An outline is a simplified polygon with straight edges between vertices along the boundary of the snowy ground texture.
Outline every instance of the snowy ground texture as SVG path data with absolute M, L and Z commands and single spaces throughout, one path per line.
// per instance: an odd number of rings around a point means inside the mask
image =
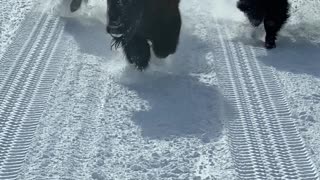
M 105 33 L 106 15 L 106 0 L 91 0 L 73 15 L 68 12 L 69 0 L 40 1 L 22 0 L 0 1 L 0 179 L 44 179 L 153 180 L 272 179 L 319 179 L 320 158 L 320 2 L 292 0 L 292 17 L 280 35 L 277 49 L 267 52 L 263 47 L 261 28 L 254 31 L 243 16 L 235 7 L 235 0 L 182 0 L 181 5 L 183 24 L 180 43 L 177 53 L 164 60 L 153 58 L 149 69 L 144 72 L 138 72 L 126 62 L 121 51 L 110 51 L 110 37 Z

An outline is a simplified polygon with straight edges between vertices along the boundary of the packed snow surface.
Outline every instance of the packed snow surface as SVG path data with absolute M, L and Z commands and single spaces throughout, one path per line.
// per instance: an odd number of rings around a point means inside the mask
M 267 52 L 263 47 L 263 28 L 253 29 L 242 13 L 236 9 L 236 0 L 190 0 L 180 1 L 183 23 L 178 51 L 166 59 L 152 57 L 150 66 L 145 72 L 139 72 L 127 63 L 122 52 L 110 49 L 111 38 L 105 31 L 106 21 L 106 0 L 89 0 L 75 13 L 69 13 L 70 0 L 37 1 L 25 0 L 0 1 L 0 178 L 5 179 L 78 179 L 121 180 L 212 179 L 267 178 L 298 179 L 302 177 L 318 178 L 320 167 L 320 83 L 320 1 L 290 0 L 292 17 L 280 33 L 276 49 Z

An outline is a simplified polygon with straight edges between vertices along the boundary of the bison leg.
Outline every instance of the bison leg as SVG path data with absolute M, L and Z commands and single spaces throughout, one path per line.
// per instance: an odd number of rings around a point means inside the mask
M 288 9 L 289 4 L 288 4 L 287 0 L 279 0 L 275 6 L 274 4 L 274 8 L 270 8 L 270 9 L 267 13 L 264 20 L 264 24 L 266 33 L 265 42 L 265 46 L 267 49 L 271 49 L 276 47 L 276 43 L 275 42 L 277 38 L 277 35 L 280 30 L 283 26 L 287 20 L 289 16 L 288 13 L 289 9 Z
M 140 70 L 142 70 L 146 68 L 147 67 L 150 60 L 150 46 L 145 38 L 137 36 L 134 36 L 130 41 L 124 44 L 123 45 L 123 49 L 127 59 L 129 62 L 129 63 L 133 64 Z
M 181 17 L 179 12 L 177 9 L 176 15 L 169 18 L 162 21 L 162 23 L 158 23 L 159 27 L 154 27 L 157 29 L 151 39 L 152 43 L 152 47 L 154 52 L 157 57 L 161 58 L 165 58 L 169 55 L 175 53 L 179 40 L 180 33 L 181 27 Z
M 272 20 L 268 19 L 270 20 L 265 20 L 264 23 L 266 33 L 265 42 L 265 46 L 267 49 L 271 49 L 276 48 L 276 43 L 275 43 L 277 36 L 277 34 L 280 29 L 279 25 L 276 25 L 276 22 Z

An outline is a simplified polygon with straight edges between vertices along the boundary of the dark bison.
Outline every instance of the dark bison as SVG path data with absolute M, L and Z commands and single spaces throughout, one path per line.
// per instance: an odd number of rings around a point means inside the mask
M 82 0 L 72 0 L 72 1 L 70 5 L 70 11 L 73 12 L 77 11 L 81 6 L 82 2 Z
M 150 49 L 151 47 L 155 55 L 160 58 L 165 58 L 169 55 L 175 53 L 178 44 L 181 26 L 181 18 L 179 8 L 179 0 L 125 0 L 127 1 L 119 0 L 108 0 L 108 10 L 107 14 L 109 19 L 107 27 L 107 31 L 113 38 L 113 46 L 117 48 L 117 47 L 121 46 L 129 63 L 133 64 L 140 70 L 145 69 L 148 65 L 150 58 Z
M 237 4 L 238 9 L 245 13 L 249 20 L 252 25 L 256 27 L 260 25 L 263 21 L 266 33 L 265 42 L 265 48 L 270 49 L 277 47 L 275 42 L 278 33 L 289 17 L 289 7 L 288 0 L 239 0 Z

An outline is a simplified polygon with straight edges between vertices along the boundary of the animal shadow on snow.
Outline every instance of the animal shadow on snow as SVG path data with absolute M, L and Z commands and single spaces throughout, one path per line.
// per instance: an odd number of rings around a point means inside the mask
M 305 35 L 298 35 L 299 30 L 290 28 L 290 27 L 285 27 L 278 37 L 277 44 L 277 48 L 270 50 L 264 50 L 267 52 L 262 55 L 258 55 L 257 57 L 259 61 L 268 66 L 276 68 L 277 70 L 291 72 L 297 74 L 307 74 L 319 77 L 320 75 L 320 44 L 315 43 L 310 41 Z M 242 36 L 235 37 L 232 41 L 237 42 L 241 42 L 246 46 L 250 46 L 256 48 L 263 48 L 263 42 L 261 39 L 265 34 L 261 32 L 263 27 L 261 27 L 254 29 L 245 27 L 240 30 L 244 32 Z M 228 26 L 231 27 L 231 30 L 235 29 L 234 26 L 238 23 L 234 22 L 233 24 Z M 239 27 L 243 27 L 243 24 L 239 24 Z M 304 32 L 308 32 L 305 29 Z
M 281 71 L 285 71 L 297 74 L 306 74 L 318 77 L 320 77 L 320 45 L 313 43 L 306 39 L 301 37 L 293 37 L 295 38 L 294 42 L 291 38 L 283 37 L 278 39 L 279 48 L 267 52 L 267 55 L 259 58 L 261 62 L 268 66 L 271 66 Z
M 141 127 L 143 136 L 147 138 L 156 139 L 163 139 L 179 137 L 196 137 L 200 139 L 204 142 L 209 142 L 220 137 L 225 124 L 224 119 L 221 115 L 223 111 L 228 112 L 233 112 L 232 108 L 220 92 L 217 86 L 201 82 L 197 76 L 193 76 L 192 74 L 213 72 L 208 67 L 207 61 L 205 58 L 206 50 L 213 48 L 210 44 L 203 42 L 199 39 L 191 34 L 183 30 L 181 35 L 180 44 L 176 53 L 170 57 L 171 63 L 169 67 L 166 67 L 164 71 L 172 69 L 171 73 L 158 71 L 148 72 L 141 74 L 138 79 L 129 83 L 124 83 L 125 86 L 138 94 L 140 98 L 148 102 L 150 109 L 145 111 L 136 112 L 133 116 L 133 121 Z M 151 64 L 155 61 L 155 59 L 151 59 Z M 168 59 L 164 59 L 160 61 L 168 61 Z M 128 77 L 132 76 L 129 71 Z
M 121 84 L 138 94 L 140 98 L 147 101 L 151 110 L 136 112 L 133 116 L 133 121 L 141 127 L 143 136 L 147 138 L 156 139 L 164 139 L 172 137 L 197 137 L 205 142 L 211 141 L 213 139 L 219 138 L 222 133 L 224 120 L 221 115 L 223 111 L 233 113 L 233 109 L 227 102 L 216 86 L 208 85 L 199 81 L 199 79 L 191 74 L 204 73 L 211 71 L 208 67 L 207 60 L 205 59 L 206 51 L 213 48 L 212 45 L 202 41 L 187 31 L 182 31 L 180 37 L 181 37 L 177 52 L 167 59 L 159 59 L 153 58 L 150 65 L 157 68 L 164 69 L 159 71 L 147 70 L 148 72 L 127 71 L 129 78 L 134 74 L 138 74 L 139 78 Z M 104 31 L 105 27 L 102 23 L 89 21 L 89 24 L 85 23 L 73 18 L 64 18 L 66 23 L 65 28 L 66 32 L 73 36 L 80 48 L 81 52 L 105 58 L 111 58 L 112 54 L 117 54 L 111 51 L 110 46 L 111 39 Z M 168 66 L 166 66 L 166 61 L 170 61 Z

